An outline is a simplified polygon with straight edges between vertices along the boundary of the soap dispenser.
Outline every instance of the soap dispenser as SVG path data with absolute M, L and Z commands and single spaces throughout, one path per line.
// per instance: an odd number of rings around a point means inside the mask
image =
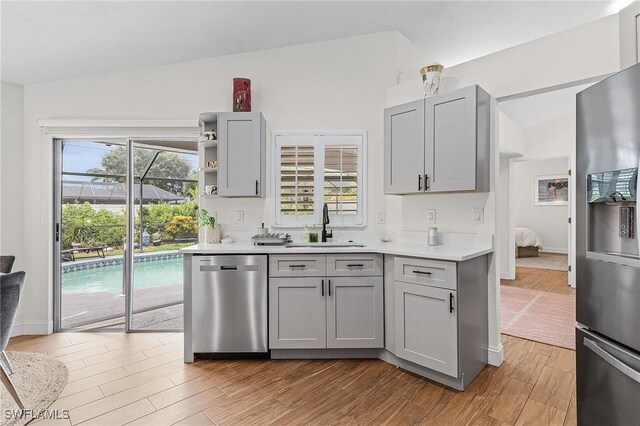
M 309 243 L 310 241 L 310 232 L 306 224 L 304 227 L 302 238 L 304 243 Z

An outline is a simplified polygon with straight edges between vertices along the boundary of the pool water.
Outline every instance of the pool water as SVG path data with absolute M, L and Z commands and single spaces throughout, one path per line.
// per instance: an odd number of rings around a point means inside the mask
M 62 293 L 111 292 L 122 292 L 123 286 L 123 265 L 113 265 L 78 271 L 69 272 L 62 274 Z M 173 285 L 182 285 L 183 279 L 183 261 L 181 257 L 171 259 L 134 263 L 134 272 L 133 285 L 134 289 L 152 288 Z

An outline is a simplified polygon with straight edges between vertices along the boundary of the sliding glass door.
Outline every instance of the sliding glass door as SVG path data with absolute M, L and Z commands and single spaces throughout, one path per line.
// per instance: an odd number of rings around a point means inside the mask
M 133 242 L 136 252 L 134 259 L 132 282 L 132 307 L 131 330 L 183 330 L 183 277 L 182 256 L 178 249 L 196 243 L 198 238 L 197 205 L 197 151 L 187 150 L 184 143 L 175 143 L 171 141 L 137 141 L 133 144 L 134 182 L 134 219 Z M 194 143 L 193 149 L 198 149 Z
M 55 330 L 182 330 L 182 258 L 178 250 L 197 241 L 197 142 L 188 140 L 55 140 L 55 142 L 55 268 Z

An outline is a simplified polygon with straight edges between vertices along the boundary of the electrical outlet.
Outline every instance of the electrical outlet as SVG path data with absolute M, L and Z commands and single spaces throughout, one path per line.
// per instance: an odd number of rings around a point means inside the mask
M 425 212 L 427 212 L 427 223 L 430 224 L 435 224 L 436 222 L 436 210 L 434 209 L 429 209 Z
M 484 208 L 473 208 L 472 213 L 472 222 L 476 224 L 483 224 L 484 222 Z
M 376 215 L 378 225 L 379 224 L 384 224 L 385 222 L 385 211 L 378 211 Z
M 244 222 L 244 211 L 236 211 L 235 214 L 235 223 L 238 224 L 243 224 Z

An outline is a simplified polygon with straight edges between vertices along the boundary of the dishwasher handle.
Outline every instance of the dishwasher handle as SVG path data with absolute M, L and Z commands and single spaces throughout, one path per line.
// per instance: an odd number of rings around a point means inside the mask
M 234 272 L 259 271 L 259 266 L 257 265 L 200 265 L 200 272 Z

